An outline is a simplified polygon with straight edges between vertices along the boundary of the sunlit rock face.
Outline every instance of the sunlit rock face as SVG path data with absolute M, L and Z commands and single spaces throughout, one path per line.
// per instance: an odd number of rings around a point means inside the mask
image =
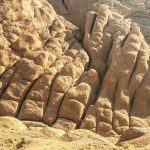
M 69 130 L 80 128 L 90 130 L 104 136 L 114 136 L 118 135 L 129 136 L 133 128 L 138 128 L 142 133 L 141 128 L 147 128 L 149 131 L 150 123 L 150 70 L 149 63 L 150 49 L 142 33 L 140 28 L 141 24 L 135 23 L 135 19 L 134 15 L 138 12 L 136 7 L 142 7 L 143 11 L 149 7 L 144 8 L 143 3 L 139 5 L 140 1 L 136 6 L 127 7 L 126 3 L 105 1 L 97 3 L 91 0 L 85 7 L 82 1 L 80 10 L 75 4 L 79 5 L 81 1 L 59 1 L 60 5 L 55 5 L 63 10 L 68 12 L 72 10 L 72 23 L 68 22 L 61 16 L 57 15 L 52 6 L 45 0 L 4 0 L 0 2 L 0 91 L 0 116 L 11 116 L 19 118 L 21 120 L 40 121 L 50 126 L 68 131 Z M 84 30 L 84 37 L 81 36 L 80 29 Z M 94 7 L 94 11 L 86 11 L 91 9 L 90 5 Z M 73 6 L 80 11 L 79 12 L 72 8 Z M 82 9 L 83 5 L 86 10 Z M 84 17 L 84 21 L 80 20 Z M 81 13 L 84 12 L 85 16 Z
M 144 35 L 147 42 L 148 41 L 150 44 L 150 23 L 149 19 L 150 15 L 149 16 L 150 10 L 150 4 L 149 0 L 87 0 L 48 0 L 49 2 L 55 9 L 58 14 L 64 16 L 66 19 L 71 21 L 72 22 L 82 30 L 83 33 L 84 31 L 87 14 L 88 11 L 94 11 L 98 12 L 99 6 L 103 5 L 101 4 L 106 4 L 110 6 L 110 10 L 111 10 L 113 16 L 119 18 L 117 17 L 122 18 L 131 19 L 135 22 L 138 23 L 141 29 L 141 31 Z

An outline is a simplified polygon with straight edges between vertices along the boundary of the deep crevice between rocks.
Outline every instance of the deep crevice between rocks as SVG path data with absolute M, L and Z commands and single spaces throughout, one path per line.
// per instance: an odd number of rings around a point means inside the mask
M 29 93 L 32 89 L 32 87 L 36 84 L 37 80 L 42 76 L 40 75 L 39 77 L 32 82 L 31 83 L 30 87 L 29 88 L 26 92 L 25 94 L 24 92 L 25 95 L 21 101 L 18 102 L 20 103 L 18 109 L 16 113 L 16 117 L 18 117 L 23 104 L 25 101 Z

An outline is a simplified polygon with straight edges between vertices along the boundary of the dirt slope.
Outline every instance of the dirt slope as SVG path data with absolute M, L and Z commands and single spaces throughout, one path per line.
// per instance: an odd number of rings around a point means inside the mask
M 136 148 L 130 144 L 128 144 L 124 143 L 123 146 L 115 146 L 115 142 L 117 141 L 117 138 L 105 139 L 105 138 L 90 131 L 86 130 L 74 130 L 67 132 L 64 131 L 59 129 L 55 129 L 38 122 L 30 122 L 28 121 L 22 122 L 14 118 L 8 117 L 0 117 L 0 150 L 67 150 L 71 149 L 76 150 L 109 150 L 132 150 L 136 149 L 137 150 L 142 150 L 138 148 Z M 148 150 L 148 148 L 147 146 L 144 148 Z

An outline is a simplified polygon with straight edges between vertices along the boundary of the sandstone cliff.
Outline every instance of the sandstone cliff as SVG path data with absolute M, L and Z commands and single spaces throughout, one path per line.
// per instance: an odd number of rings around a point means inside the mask
M 81 27 L 77 24 L 79 28 L 67 21 L 61 16 L 57 15 L 52 6 L 44 0 L 6 0 L 0 1 L 0 89 L 0 116 L 13 116 L 21 120 L 40 121 L 52 127 L 67 131 L 77 129 L 87 129 L 106 137 L 122 135 L 121 141 L 125 141 L 128 136 L 130 140 L 140 136 L 150 131 L 150 68 L 149 64 L 150 58 L 150 48 L 145 39 L 146 35 L 141 30 L 140 25 L 137 21 L 135 22 L 130 13 L 131 9 L 115 2 L 112 7 L 110 2 L 99 3 L 93 11 L 83 10 L 87 15 L 84 17 L 86 24 Z M 58 5 L 62 11 L 71 9 L 74 5 L 75 1 L 62 1 L 63 5 Z M 80 31 L 85 25 L 84 38 Z M 79 18 L 73 11 L 72 18 L 75 14 L 78 19 L 83 19 L 81 14 Z M 120 5 L 122 13 L 116 10 Z M 72 19 L 77 23 L 81 23 L 75 20 L 77 19 Z M 89 6 L 95 2 L 91 1 Z M 141 132 L 138 136 L 137 132 Z

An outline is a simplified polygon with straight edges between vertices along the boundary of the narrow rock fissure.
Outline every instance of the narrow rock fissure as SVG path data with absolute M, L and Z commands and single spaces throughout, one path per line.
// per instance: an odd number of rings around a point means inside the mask
M 115 102 L 116 99 L 118 86 L 119 84 L 120 78 L 119 78 L 115 87 L 115 88 L 114 92 L 115 91 L 112 101 L 112 112 L 116 111 L 115 110 L 116 100 Z
M 109 47 L 109 51 L 106 59 L 107 59 L 106 69 L 105 67 L 105 69 L 103 77 L 102 75 L 101 77 L 99 73 L 100 83 L 99 87 L 97 91 L 98 91 L 97 94 L 97 99 L 99 95 L 100 94 L 102 89 L 105 76 L 109 68 L 108 63 L 109 56 L 111 51 L 113 47 L 113 38 L 112 40 L 111 44 L 112 42 L 110 49 Z
M 128 83 L 129 86 L 130 84 L 130 83 L 136 70 L 140 56 L 141 56 L 141 53 L 139 49 L 136 59 L 133 70 L 131 72 L 130 77 Z
M 64 7 L 65 7 L 66 11 L 68 11 L 68 8 L 65 2 L 65 0 L 61 0 Z
M 113 124 L 114 118 L 115 107 L 116 103 L 115 99 L 116 101 L 116 98 L 118 90 L 117 91 L 119 83 L 120 79 L 121 78 L 119 78 L 116 85 L 115 89 L 115 93 L 112 101 L 112 128 L 117 134 L 117 130 L 116 132 L 115 128 Z
M 14 76 L 16 72 L 16 67 L 14 66 L 12 67 L 15 67 L 15 71 L 14 71 L 12 76 L 10 78 L 6 86 L 3 90 L 1 94 L 0 93 L 0 98 L 1 98 L 9 86 L 11 81 Z M 0 99 L 0 101 L 1 101 L 1 100 Z
M 58 109 L 57 113 L 56 117 L 57 116 L 54 121 L 53 120 L 52 126 L 56 123 L 58 116 L 60 110 L 65 97 L 65 92 L 62 98 L 62 102 L 61 100 L 60 105 Z
M 129 129 L 131 127 L 130 124 L 130 119 L 131 115 L 134 102 L 136 95 L 137 92 L 135 91 L 132 98 L 130 102 L 129 115 L 128 113 L 129 117 Z
M 130 34 L 131 29 L 131 27 L 129 32 L 124 38 L 121 42 L 121 47 L 122 49 L 127 40 Z
M 32 89 L 32 87 L 36 84 L 37 80 L 42 76 L 40 75 L 39 77 L 32 82 L 31 83 L 30 87 L 29 88 L 26 92 L 24 97 L 23 98 L 20 103 L 18 109 L 16 113 L 17 118 L 19 114 L 23 104 L 27 97 L 29 93 Z
M 50 101 L 49 102 L 52 90 L 52 88 L 56 79 L 57 78 L 59 73 L 56 73 L 56 74 L 51 84 L 50 86 L 49 84 L 49 89 L 50 87 L 49 92 L 48 98 L 44 109 L 43 115 L 44 115 L 48 106 L 48 104 Z
M 89 30 L 91 36 L 91 34 L 92 34 L 96 20 L 97 16 L 97 14 L 94 14 L 94 19 L 90 27 L 90 32 Z
M 130 105 L 129 116 L 131 116 L 132 110 L 136 97 L 138 90 L 140 89 L 144 82 L 146 78 L 149 74 L 149 70 L 144 76 L 140 84 L 134 93 L 134 94 L 130 102 Z M 149 66 L 150 68 L 150 65 Z
M 90 103 L 90 99 L 88 103 L 85 107 L 84 112 L 79 123 L 77 125 L 77 129 L 80 129 L 82 122 L 86 115 L 89 107 L 91 104 Z M 96 97 L 95 100 L 96 102 Z
M 66 63 L 64 67 L 63 65 L 63 67 L 60 71 L 59 73 L 58 71 L 54 79 L 53 80 L 52 85 L 51 83 L 51 88 L 49 94 L 49 96 L 46 107 L 45 106 L 44 115 L 45 113 L 47 108 L 49 103 L 50 103 L 50 99 L 52 91 L 53 86 L 58 76 L 60 75 L 61 71 L 68 63 L 67 64 Z M 59 111 L 63 102 L 65 95 L 65 93 L 63 93 L 64 95 L 62 98 L 62 100 L 60 104 L 60 108 L 59 106 L 57 114 L 56 116 L 58 116 Z M 54 125 L 57 119 L 58 118 L 56 118 L 53 123 L 53 125 Z M 62 55 L 63 57 L 67 52 L 67 51 Z M 76 57 L 78 53 L 77 53 L 75 57 Z M 70 49 L 69 47 L 68 51 Z M 55 63 L 57 61 L 56 59 Z M 53 66 L 52 64 L 51 66 Z M 72 46 L 71 45 L 71 47 L 72 47 Z M 69 89 L 68 88 L 68 90 L 69 90 Z M 59 91 L 59 93 L 60 93 L 60 92 Z M 67 92 L 66 91 L 66 93 L 67 93 Z

